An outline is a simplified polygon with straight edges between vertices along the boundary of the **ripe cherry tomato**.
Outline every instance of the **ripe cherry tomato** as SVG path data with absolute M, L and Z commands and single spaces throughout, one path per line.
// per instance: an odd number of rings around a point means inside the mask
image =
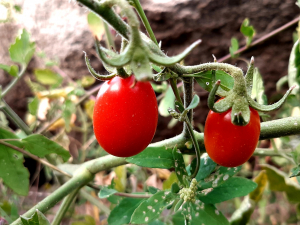
M 206 150 L 211 159 L 218 164 L 222 166 L 229 167 L 235 167 L 243 164 L 250 158 L 254 151 L 257 145 L 259 139 L 260 131 L 260 118 L 258 112 L 250 107 L 250 122 L 245 126 L 238 126 L 231 123 L 231 109 L 223 113 L 217 113 L 210 111 L 207 117 L 204 132 L 204 142 Z
M 93 122 L 95 135 L 97 140 L 103 149 L 114 156 L 123 157 L 127 157 L 135 155 L 139 153 L 145 149 L 151 141 L 155 133 L 158 119 L 158 109 L 156 97 L 151 85 L 149 82 L 135 82 L 135 78 L 133 75 L 124 79 L 119 77 L 115 77 L 111 80 L 104 83 L 99 91 L 95 104 L 93 116 Z

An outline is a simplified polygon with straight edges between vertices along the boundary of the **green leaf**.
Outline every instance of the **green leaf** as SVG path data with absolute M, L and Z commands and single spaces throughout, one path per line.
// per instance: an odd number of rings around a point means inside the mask
M 111 212 L 109 216 L 107 221 L 109 225 L 118 225 L 129 224 L 130 222 L 131 217 L 135 209 L 140 205 L 143 200 L 144 199 L 132 198 L 124 198 Z
M 269 189 L 272 191 L 276 191 L 285 192 L 289 201 L 292 203 L 299 203 L 300 201 L 300 185 L 296 182 L 295 182 L 291 179 L 283 172 L 272 166 L 268 165 L 262 165 L 262 169 L 266 171 L 267 176 L 269 184 Z
M 139 166 L 147 167 L 152 168 L 163 168 L 168 169 L 173 167 L 174 165 L 173 157 L 171 151 L 163 147 L 147 147 L 145 150 L 138 154 L 134 156 L 126 158 L 127 162 L 135 164 Z
M 196 75 L 195 78 L 198 84 L 203 88 L 209 92 L 211 91 L 214 85 L 212 75 L 212 71 L 204 71 L 206 72 L 201 72 L 193 75 Z M 217 92 L 218 95 L 220 95 L 220 87 L 224 90 L 227 91 L 231 90 L 233 88 L 234 82 L 233 78 L 228 74 L 220 70 L 216 70 L 215 73 L 215 80 L 221 80 L 221 84 L 219 88 Z
M 300 176 L 300 165 L 298 165 L 298 166 L 291 169 L 292 174 L 289 176 L 292 177 Z
M 136 209 L 133 214 L 131 218 L 131 223 L 134 224 L 140 224 L 149 223 L 154 220 L 157 219 L 165 207 L 173 203 L 176 198 L 178 198 L 178 195 L 173 193 L 169 191 L 160 191 L 158 192 L 148 199 L 142 202 Z
M 168 108 L 174 108 L 175 96 L 171 87 L 169 86 L 166 92 L 164 97 L 163 98 L 160 102 L 158 109 L 159 112 L 161 116 L 167 117 L 171 115 L 168 112 Z
M 60 85 L 63 80 L 63 78 L 58 74 L 49 69 L 35 69 L 34 72 L 36 78 L 39 83 L 46 85 Z
M 152 186 L 150 186 L 149 185 L 148 190 L 151 194 L 154 194 L 158 192 L 159 191 L 161 190 Z
M 176 174 L 180 184 L 185 187 L 188 187 L 189 185 L 188 179 L 188 175 L 186 170 L 184 160 L 182 155 L 180 151 L 178 150 L 177 150 L 176 146 L 175 146 L 172 152 L 174 160 L 174 166 Z
M 165 223 L 157 219 L 149 223 L 149 225 L 165 225 Z
M 247 44 L 245 45 L 249 46 L 250 45 L 255 34 L 255 30 L 253 26 L 250 26 L 250 22 L 248 18 L 246 18 L 243 22 L 240 29 L 241 33 L 245 36 L 247 40 Z
M 70 125 L 71 119 L 72 114 L 76 112 L 76 107 L 75 102 L 74 104 L 71 100 L 67 99 L 64 103 L 63 107 L 63 111 L 62 116 L 65 122 L 65 126 L 67 131 L 69 132 L 71 129 Z
M 198 187 L 203 190 L 204 189 L 210 188 L 212 187 L 214 188 L 222 184 L 227 181 L 231 177 L 241 170 L 242 165 L 238 167 L 232 167 L 234 168 L 225 167 L 219 167 L 214 173 L 207 177 L 203 180 L 200 180 L 198 184 Z
M 200 101 L 200 100 L 199 96 L 195 94 L 190 104 L 186 109 L 188 110 L 193 109 L 197 107 Z
M 205 153 L 201 156 L 201 162 L 199 170 L 195 178 L 196 178 L 197 182 L 198 181 L 202 180 L 208 176 L 213 172 L 217 165 L 208 155 L 209 154 Z
M 300 56 L 299 43 L 299 39 L 294 45 L 291 52 L 289 60 L 288 71 L 288 81 L 289 87 L 293 86 L 294 85 L 298 85 L 293 89 L 292 94 L 293 94 L 297 95 L 299 92 L 299 86 L 300 68 Z
M 171 189 L 172 185 L 178 181 L 177 177 L 175 173 L 176 172 L 172 172 L 168 178 L 168 179 L 163 182 L 163 190 Z
M 13 190 L 16 194 L 27 196 L 29 189 L 29 174 L 28 170 L 24 167 L 23 163 L 24 159 L 22 154 L 10 148 L 0 144 L 0 176 L 5 184 Z M 0 127 L 0 139 L 19 139 L 16 135 Z
M 40 134 L 34 134 L 22 139 L 19 141 L 9 141 L 9 143 L 11 143 L 41 158 L 43 158 L 47 155 L 54 153 L 62 157 L 63 160 L 66 161 L 70 158 L 70 153 L 61 146 L 55 142 L 51 140 Z
M 2 69 L 11 75 L 11 76 L 16 77 L 18 76 L 18 67 L 15 65 L 9 66 L 2 64 L 0 64 L 0 69 Z
M 255 67 L 253 77 L 253 81 L 252 92 L 251 97 L 256 100 L 259 104 L 266 105 L 267 105 L 267 98 L 265 94 L 264 93 L 264 87 L 262 77 L 257 67 L 256 69 Z
M 238 56 L 238 55 L 235 54 L 235 53 L 239 48 L 239 43 L 237 39 L 233 37 L 232 39 L 231 37 L 231 45 L 229 49 L 231 57 L 234 58 Z
M 185 218 L 186 220 L 187 218 L 187 225 L 203 225 L 201 224 L 210 225 L 229 225 L 229 223 L 225 216 L 219 211 L 216 209 L 214 205 L 206 204 L 199 202 L 201 201 L 196 201 L 195 203 L 187 202 L 183 204 L 182 209 L 182 210 L 177 212 L 174 216 L 178 218 L 180 218 L 180 214 L 183 218 L 183 222 Z M 186 223 L 182 223 L 180 224 L 184 224 Z
M 31 114 L 35 116 L 36 115 L 37 115 L 38 108 L 39 104 L 39 101 L 37 97 L 33 98 L 32 98 L 29 100 L 28 109 L 30 113 Z
M 252 191 L 257 187 L 256 183 L 248 179 L 239 177 L 232 177 L 222 184 L 214 188 L 209 192 L 202 195 L 199 195 L 199 200 L 200 200 L 205 203 L 210 204 L 214 204 L 222 202 L 237 197 L 245 196 L 246 195 Z
M 50 225 L 50 224 L 46 217 L 37 209 L 36 210 L 36 211 L 33 216 L 29 218 L 23 217 L 21 215 L 21 220 L 23 224 L 24 225 Z
M 101 186 L 101 189 L 98 195 L 100 199 L 108 198 L 109 197 L 114 194 L 118 192 L 117 190 L 113 189 L 103 186 L 102 188 Z
M 17 62 L 23 64 L 28 64 L 32 57 L 35 51 L 35 44 L 34 42 L 30 42 L 30 36 L 28 32 L 24 29 L 23 28 L 21 35 L 16 38 L 15 43 L 11 45 L 9 49 L 10 57 L 12 61 Z
M 95 14 L 96 13 L 91 12 L 87 15 L 87 19 L 89 27 L 93 34 L 93 36 L 96 36 L 100 41 L 102 38 L 102 36 L 105 32 L 104 25 L 100 17 Z

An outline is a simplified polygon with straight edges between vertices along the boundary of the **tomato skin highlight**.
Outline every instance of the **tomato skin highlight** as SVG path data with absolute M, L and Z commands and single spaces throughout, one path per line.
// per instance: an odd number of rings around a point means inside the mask
M 156 130 L 158 119 L 158 109 L 156 97 L 153 88 L 149 82 L 135 82 L 135 78 L 133 75 L 127 78 L 114 77 L 114 78 L 104 83 L 98 93 L 95 104 L 93 115 L 94 132 L 98 142 L 105 151 L 115 156 L 122 157 L 129 157 L 137 154 L 144 150 L 152 140 Z
M 238 126 L 231 123 L 231 109 L 223 113 L 216 113 L 212 111 L 209 112 L 206 120 L 204 132 L 204 142 L 207 153 L 213 161 L 222 166 L 227 167 L 234 167 L 239 166 L 246 162 L 251 156 L 255 150 L 259 139 L 260 131 L 260 118 L 258 112 L 250 107 L 250 122 L 245 126 Z

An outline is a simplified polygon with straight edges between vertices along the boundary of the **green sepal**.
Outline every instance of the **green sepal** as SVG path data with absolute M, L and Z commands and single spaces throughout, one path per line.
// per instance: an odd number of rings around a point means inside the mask
M 254 57 L 251 57 L 251 59 L 250 64 L 245 77 L 246 85 L 247 93 L 250 97 L 251 96 L 253 83 L 254 66 Z
M 281 107 L 287 98 L 288 96 L 292 91 L 295 87 L 295 85 L 291 87 L 281 99 L 277 102 L 271 105 L 262 105 L 254 101 L 251 97 L 247 95 L 247 99 L 250 106 L 255 109 L 259 111 L 266 112 L 277 109 L 277 108 Z
M 113 58 L 111 57 L 116 57 L 117 55 L 118 54 L 113 51 L 100 46 L 101 51 L 103 51 L 108 57 Z M 108 72 L 112 73 L 116 71 L 115 67 L 111 66 L 106 63 L 102 61 L 102 63 L 104 67 Z M 99 44 L 96 40 L 95 45 L 97 54 L 101 60 L 100 55 L 99 48 Z
M 131 59 L 131 54 L 129 53 L 130 47 L 129 45 L 121 54 L 120 54 L 110 58 L 108 58 L 101 47 L 99 49 L 99 46 L 97 42 L 96 45 L 96 49 L 99 56 L 103 62 L 111 66 L 116 67 L 121 67 L 129 63 Z
M 135 76 L 138 81 L 143 80 L 148 80 L 152 79 L 152 69 L 150 65 L 149 59 L 143 48 L 139 47 L 140 48 L 135 48 L 130 64 L 132 70 Z
M 174 193 L 178 193 L 180 190 L 180 188 L 177 182 L 176 182 L 172 184 L 171 188 L 171 192 Z
M 236 96 L 235 100 L 232 107 L 231 116 L 231 122 L 236 125 L 240 126 L 244 126 L 248 124 L 250 120 L 250 109 L 246 98 L 242 96 Z
M 90 64 L 89 60 L 87 56 L 86 52 L 84 52 L 85 56 L 85 61 L 88 69 L 90 73 L 95 79 L 100 80 L 109 80 L 116 76 L 118 74 L 114 73 L 107 75 L 101 75 L 96 72 L 92 67 Z
M 214 104 L 213 108 L 215 111 L 216 112 L 221 113 L 225 112 L 231 108 L 234 102 L 234 100 L 232 96 L 233 95 L 230 95 L 228 96 L 223 99 L 222 99 Z
M 197 45 L 201 43 L 201 40 L 198 40 L 195 42 L 186 49 L 180 54 L 176 56 L 170 57 L 163 57 L 155 54 L 150 51 L 148 53 L 150 61 L 156 64 L 165 66 L 169 66 L 174 65 L 174 64 L 179 62 L 185 58 Z

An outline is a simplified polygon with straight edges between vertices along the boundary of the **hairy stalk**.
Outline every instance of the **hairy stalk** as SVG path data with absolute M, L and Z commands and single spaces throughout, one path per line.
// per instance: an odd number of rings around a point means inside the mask
M 4 100 L 3 98 L 2 101 L 3 107 L 1 109 L 16 125 L 28 135 L 32 134 L 32 132 L 29 128 L 24 122 L 11 108 Z
M 184 97 L 184 107 L 187 108 L 191 102 L 193 98 L 194 92 L 194 78 L 185 78 L 184 80 L 183 78 L 183 83 L 184 91 L 183 89 Z M 188 125 L 185 121 L 184 123 L 183 128 L 183 136 L 186 138 L 190 138 L 189 130 Z M 192 124 L 193 118 L 193 109 L 191 109 L 187 114 L 188 121 L 191 121 Z
M 112 48 L 116 50 L 116 48 L 112 35 L 110 31 L 110 29 L 107 23 L 103 21 L 102 20 L 105 29 L 106 41 L 107 48 L 110 49 Z
M 60 225 L 63 218 L 70 206 L 74 201 L 81 187 L 79 188 L 78 188 L 72 192 L 66 197 L 64 199 L 60 206 L 60 207 L 57 212 L 51 224 L 52 225 Z
M 144 25 L 151 40 L 157 45 L 158 45 L 158 43 L 151 27 L 147 18 L 141 5 L 139 0 L 132 0 L 132 1 L 134 4 L 134 6 L 138 13 Z

